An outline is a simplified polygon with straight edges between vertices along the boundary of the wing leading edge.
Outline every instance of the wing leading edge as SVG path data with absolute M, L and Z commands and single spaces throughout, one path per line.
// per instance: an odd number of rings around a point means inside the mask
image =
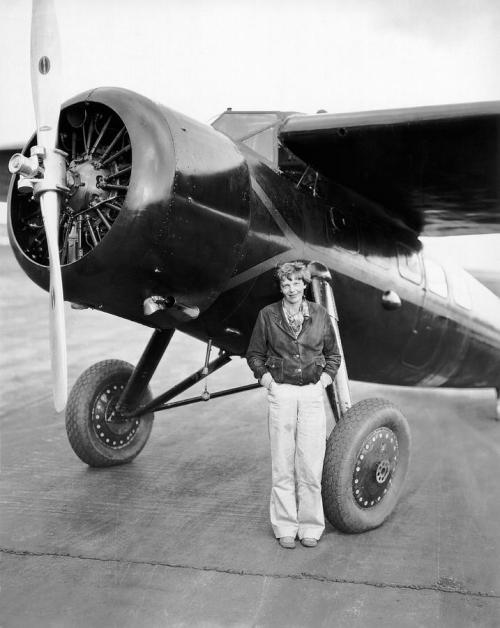
M 303 161 L 338 185 L 343 186 L 384 207 L 386 211 L 416 233 L 426 235 L 450 235 L 500 232 L 500 102 L 479 103 L 342 114 L 291 115 L 281 126 L 279 136 L 281 143 Z

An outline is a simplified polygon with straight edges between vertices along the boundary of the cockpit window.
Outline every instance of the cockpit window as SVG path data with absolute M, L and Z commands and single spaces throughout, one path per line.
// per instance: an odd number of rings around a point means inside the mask
M 235 141 L 241 141 L 267 128 L 279 121 L 277 113 L 236 113 L 228 112 L 223 114 L 212 123 L 213 128 L 220 131 Z
M 429 289 L 434 293 L 444 298 L 448 297 L 448 287 L 445 272 L 441 265 L 435 261 L 428 258 L 424 260 L 426 275 L 426 283 Z
M 277 129 L 283 120 L 293 112 L 282 111 L 234 111 L 228 110 L 211 123 L 213 127 L 236 142 L 241 142 L 278 167 L 278 134 Z
M 469 289 L 469 276 L 461 269 L 454 269 L 451 275 L 451 281 L 453 297 L 456 303 L 463 308 L 467 309 L 471 309 L 472 305 Z
M 277 146 L 275 139 L 275 126 L 273 126 L 265 129 L 247 138 L 243 143 L 263 157 L 270 161 L 275 162 L 277 158 L 277 154 L 276 150 Z
M 399 247 L 398 250 L 398 266 L 401 276 L 417 284 L 420 284 L 422 279 L 422 271 L 420 257 L 417 253 L 411 251 L 405 248 Z

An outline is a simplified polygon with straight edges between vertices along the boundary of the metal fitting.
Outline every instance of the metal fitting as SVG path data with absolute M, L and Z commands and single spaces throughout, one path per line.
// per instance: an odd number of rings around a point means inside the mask
M 44 158 L 44 166 L 43 177 L 34 181 L 34 196 L 37 198 L 46 191 L 53 191 L 67 193 L 70 191 L 66 184 L 66 161 L 67 153 L 58 149 L 54 149 L 47 152 Z
M 143 300 L 143 311 L 145 316 L 149 316 L 158 312 L 168 309 L 172 310 L 171 315 L 175 318 L 180 318 L 187 320 L 191 320 L 197 318 L 201 312 L 197 306 L 187 306 L 176 301 L 175 297 L 171 296 L 164 297 L 159 295 L 153 295 Z
M 32 194 L 34 189 L 34 185 L 32 179 L 24 176 L 20 176 L 17 185 L 19 193 L 23 195 L 27 195 Z
M 166 298 L 158 295 L 153 295 L 153 296 L 146 298 L 143 303 L 143 307 L 144 315 L 149 316 L 159 311 L 162 311 L 170 307 L 175 303 L 175 299 L 171 297 Z
M 36 177 L 39 173 L 39 166 L 38 157 L 35 155 L 28 158 L 20 153 L 16 153 L 10 158 L 8 167 L 11 174 L 19 174 L 23 177 L 27 178 Z

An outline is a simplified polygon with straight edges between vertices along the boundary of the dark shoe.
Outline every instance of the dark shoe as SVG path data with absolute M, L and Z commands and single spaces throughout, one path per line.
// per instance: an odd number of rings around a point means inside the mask
M 317 546 L 318 542 L 316 539 L 312 538 L 305 537 L 301 539 L 301 544 L 305 547 L 312 548 Z
M 295 540 L 293 537 L 289 536 L 278 538 L 280 546 L 287 549 L 294 549 L 295 547 Z

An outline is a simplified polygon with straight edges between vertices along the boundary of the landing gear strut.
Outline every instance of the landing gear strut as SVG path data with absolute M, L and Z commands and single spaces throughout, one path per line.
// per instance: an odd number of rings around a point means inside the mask
M 152 396 L 149 385 L 154 373 L 172 338 L 174 329 L 155 330 L 136 367 L 119 360 L 105 360 L 90 367 L 78 379 L 70 393 L 66 414 L 66 427 L 69 440 L 74 451 L 83 462 L 94 467 L 104 467 L 131 462 L 145 446 L 151 432 L 154 412 L 199 402 L 260 387 L 258 383 L 210 393 L 205 389 L 201 396 L 175 401 L 171 400 L 230 361 L 230 355 L 222 351 L 215 360 L 209 361 L 211 345 L 209 340 L 204 366 L 156 398 Z
M 410 434 L 406 419 L 394 405 L 384 399 L 367 399 L 352 405 L 346 366 L 344 358 L 334 383 L 326 390 L 337 422 L 327 441 L 322 484 L 324 511 L 331 524 L 344 532 L 358 533 L 380 526 L 393 510 L 401 493 L 408 467 L 410 452 Z M 91 367 L 80 376 L 70 394 L 66 417 L 66 423 L 69 440 L 76 454 L 89 466 L 102 467 L 131 462 L 145 446 L 151 432 L 154 412 L 258 388 L 258 383 L 210 393 L 206 389 L 201 396 L 176 401 L 172 399 L 230 361 L 230 355 L 223 351 L 210 362 L 210 341 L 203 367 L 153 400 L 149 383 L 173 335 L 173 330 L 155 330 L 135 369 L 130 364 L 116 360 L 106 360 Z M 341 354 L 342 350 L 335 302 L 328 269 L 320 264 L 310 263 L 314 300 L 326 307 L 331 317 Z
M 314 262 L 309 265 L 314 300 L 326 308 L 331 317 L 342 359 L 342 363 L 333 385 L 327 389 L 328 396 L 336 422 L 327 442 L 323 471 L 322 488 L 325 515 L 333 526 L 346 533 L 361 533 L 380 526 L 392 512 L 400 496 L 408 468 L 410 453 L 410 434 L 408 424 L 401 411 L 385 399 L 367 399 L 352 405 L 347 374 L 338 325 L 338 317 L 328 269 L 322 265 Z

